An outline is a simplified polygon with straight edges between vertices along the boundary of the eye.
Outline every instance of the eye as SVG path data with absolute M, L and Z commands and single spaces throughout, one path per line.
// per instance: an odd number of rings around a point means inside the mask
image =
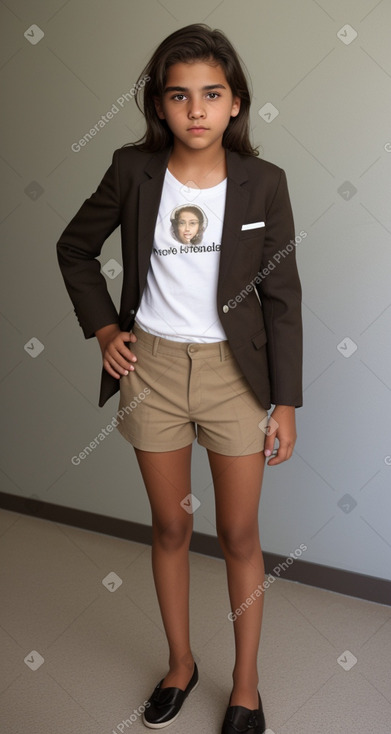
M 185 95 L 182 93 L 177 93 L 170 98 L 177 101 L 183 101 L 181 100 L 185 99 Z
M 219 93 L 215 92 L 209 92 L 207 96 L 211 98 L 212 100 L 216 99 L 221 96 Z

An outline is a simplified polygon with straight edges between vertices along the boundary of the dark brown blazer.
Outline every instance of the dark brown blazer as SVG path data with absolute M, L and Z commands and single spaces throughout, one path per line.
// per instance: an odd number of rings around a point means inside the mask
M 280 167 L 261 159 L 226 151 L 227 173 L 227 194 L 221 244 L 217 297 L 218 315 L 239 366 L 252 389 L 265 409 L 270 409 L 271 403 L 299 407 L 302 403 L 302 344 L 301 287 L 297 269 L 294 224 L 285 173 Z M 171 147 L 154 154 L 143 152 L 132 146 L 125 146 L 114 151 L 112 162 L 97 189 L 82 205 L 63 232 L 57 244 L 58 259 L 63 278 L 85 338 L 91 338 L 99 328 L 117 322 L 123 331 L 131 331 L 146 282 L 163 183 Z M 105 240 L 121 224 L 123 281 L 119 314 L 108 292 L 98 259 Z M 102 366 L 102 373 L 99 406 L 103 406 L 107 400 L 119 390 L 119 379 L 112 378 Z

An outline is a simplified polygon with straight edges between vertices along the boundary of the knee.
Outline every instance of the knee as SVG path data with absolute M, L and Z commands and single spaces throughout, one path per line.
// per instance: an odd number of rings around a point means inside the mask
M 253 556 L 256 553 L 260 552 L 259 534 L 258 525 L 249 526 L 248 525 L 241 527 L 220 528 L 217 533 L 220 544 L 223 551 L 224 555 L 237 560 L 243 560 Z
M 191 536 L 192 528 L 190 524 L 181 518 L 177 519 L 173 519 L 164 524 L 154 522 L 153 529 L 154 542 L 159 544 L 160 547 L 166 551 L 175 551 L 189 545 Z

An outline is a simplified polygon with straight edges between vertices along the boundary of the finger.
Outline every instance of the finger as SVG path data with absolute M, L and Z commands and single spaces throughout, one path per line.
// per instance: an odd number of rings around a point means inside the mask
M 274 466 L 282 463 L 287 459 L 281 455 L 279 451 L 278 450 L 276 456 L 273 456 L 267 463 L 268 466 Z
M 121 340 L 123 344 L 130 341 L 133 342 L 137 341 L 137 336 L 131 331 L 127 332 L 121 332 L 117 334 L 114 340 L 115 341 Z
M 293 449 L 293 445 L 287 442 L 286 443 L 282 442 L 278 448 L 276 456 L 271 458 L 268 463 L 268 465 L 277 465 L 282 463 L 292 457 Z
M 276 433 L 275 431 L 273 432 L 267 432 L 264 444 L 264 454 L 265 456 L 269 456 L 273 453 L 274 445 L 276 437 Z
M 113 377 L 114 377 L 118 379 L 123 375 L 118 374 L 111 366 L 109 362 L 105 359 L 104 358 L 103 365 L 103 366 L 108 373 L 109 374 Z
M 131 332 L 122 332 L 112 343 L 119 353 L 128 360 L 137 361 L 137 358 L 132 352 L 126 344 L 130 342 L 133 343 L 138 340 L 137 339 L 136 335 Z M 118 341 L 119 338 L 123 341 Z
M 112 365 L 116 368 L 120 367 L 122 369 L 129 370 L 133 361 L 134 364 L 137 360 L 137 356 L 121 342 L 120 344 L 113 342 L 107 348 L 106 352 L 104 356 L 109 359 L 111 363 L 115 362 L 116 364 Z
M 271 456 L 272 452 L 273 454 L 274 446 L 275 436 L 270 437 L 269 435 L 265 440 L 264 445 L 264 454 L 266 457 Z
M 113 370 L 121 373 L 121 375 L 127 375 L 129 372 L 129 370 L 134 371 L 134 365 L 129 361 L 122 357 L 116 349 L 113 354 L 109 349 L 105 352 L 104 357 L 107 361 Z

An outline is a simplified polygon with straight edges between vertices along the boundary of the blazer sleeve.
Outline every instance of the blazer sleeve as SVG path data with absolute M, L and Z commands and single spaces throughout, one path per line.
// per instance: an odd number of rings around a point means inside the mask
M 59 266 L 77 317 L 86 339 L 91 337 L 102 327 L 119 321 L 118 312 L 108 292 L 106 281 L 101 272 L 100 262 L 96 258 L 100 253 L 104 242 L 120 223 L 120 197 L 118 163 L 118 150 L 113 153 L 112 162 L 94 193 L 85 201 L 62 233 L 56 245 Z
M 261 265 L 262 279 L 257 288 L 261 301 L 267 338 L 267 348 L 271 394 L 271 402 L 276 405 L 292 405 L 296 407 L 302 407 L 302 360 L 303 346 L 301 304 L 302 291 L 296 261 L 296 253 L 294 223 L 285 171 L 280 169 L 279 181 L 265 215 L 266 220 L 265 241 Z

